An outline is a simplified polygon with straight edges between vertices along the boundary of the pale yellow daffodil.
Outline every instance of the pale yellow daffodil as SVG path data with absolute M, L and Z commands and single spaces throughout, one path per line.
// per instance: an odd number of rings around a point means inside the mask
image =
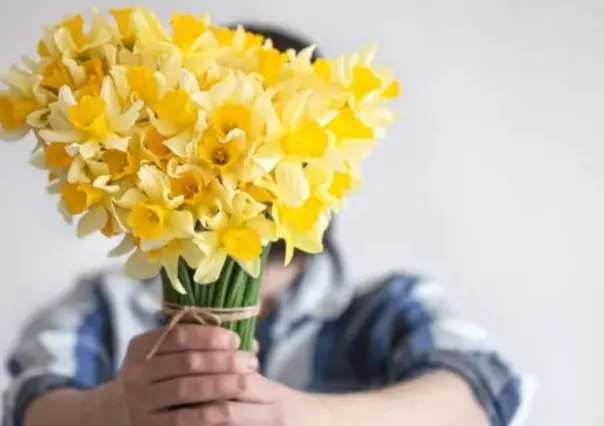
M 205 218 L 202 222 L 207 231 L 200 232 L 195 241 L 204 253 L 204 257 L 195 274 L 195 281 L 201 284 L 211 283 L 217 279 L 228 256 L 232 257 L 246 272 L 252 276 L 257 277 L 260 272 L 262 250 L 265 245 L 276 239 L 274 224 L 262 214 L 266 207 L 252 198 L 249 194 L 241 191 L 230 192 L 225 188 L 220 189 L 216 186 L 220 209 L 214 216 Z
M 55 57 L 66 54 L 72 57 L 79 55 L 85 55 L 88 50 L 97 49 L 111 41 L 111 33 L 107 30 L 106 19 L 96 10 L 94 10 L 93 19 L 87 34 L 84 27 L 84 18 L 80 15 L 74 15 L 67 18 L 58 25 L 49 26 L 44 32 L 41 40 L 38 45 L 38 53 L 44 58 L 51 57 Z
M 40 136 L 49 143 L 68 143 L 67 149 L 72 153 L 78 153 L 86 159 L 98 159 L 102 152 L 102 148 L 119 150 L 125 152 L 127 151 L 131 135 L 143 104 L 142 101 L 136 101 L 126 109 L 123 108 L 111 78 L 105 76 L 100 95 L 85 96 L 77 102 L 70 87 L 63 87 L 59 94 L 59 101 L 51 106 L 49 119 L 52 129 L 44 129 L 40 131 Z
M 127 190 L 115 204 L 129 211 L 125 226 L 134 236 L 140 240 L 140 246 L 143 251 L 151 251 L 162 247 L 173 239 L 188 238 L 194 236 L 194 219 L 191 212 L 177 209 L 185 202 L 185 197 L 181 195 L 173 198 L 168 176 L 154 165 L 143 165 L 137 174 L 139 181 L 138 186 Z
M 182 294 L 187 293 L 180 280 L 178 272 L 179 259 L 183 258 L 190 268 L 197 269 L 202 260 L 203 254 L 199 247 L 190 239 L 176 239 L 172 240 L 163 247 L 155 250 L 144 252 L 138 245 L 139 241 L 130 234 L 126 234 L 123 238 L 119 245 L 109 252 L 109 256 L 116 257 L 130 254 L 125 264 L 125 272 L 130 278 L 141 280 L 150 279 L 156 277 L 163 268 L 175 290 Z

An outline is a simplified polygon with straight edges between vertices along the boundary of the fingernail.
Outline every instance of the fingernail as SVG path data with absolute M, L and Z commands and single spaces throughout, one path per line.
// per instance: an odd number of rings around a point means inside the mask
M 239 348 L 241 343 L 241 339 L 240 336 L 235 333 L 231 332 L 230 334 L 229 341 L 230 347 L 237 349 Z
M 253 371 L 255 371 L 258 367 L 258 363 L 259 365 L 258 359 L 252 354 L 248 352 L 241 352 L 237 355 L 240 357 L 241 365 L 243 365 L 249 369 Z

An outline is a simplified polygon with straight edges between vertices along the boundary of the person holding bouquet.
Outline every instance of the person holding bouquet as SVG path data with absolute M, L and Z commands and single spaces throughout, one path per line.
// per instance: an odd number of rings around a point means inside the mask
M 289 267 L 282 266 L 286 248 L 282 241 L 273 242 L 260 287 L 261 308 L 254 352 L 240 351 L 241 337 L 231 330 L 214 326 L 178 323 L 166 334 L 154 314 L 161 301 L 160 279 L 133 280 L 115 271 L 104 271 L 83 277 L 71 292 L 34 316 L 28 323 L 7 359 L 12 382 L 4 397 L 4 426 L 191 426 L 195 425 L 288 426 L 362 426 L 376 424 L 383 426 L 507 426 L 518 422 L 528 397 L 525 379 L 485 343 L 484 335 L 465 323 L 451 320 L 443 306 L 442 289 L 433 281 L 411 274 L 394 274 L 377 280 L 367 293 L 359 294 L 347 279 L 330 227 L 323 238 L 324 253 L 311 255 L 297 250 Z M 272 40 L 276 49 L 300 51 L 310 43 L 279 29 L 247 28 Z

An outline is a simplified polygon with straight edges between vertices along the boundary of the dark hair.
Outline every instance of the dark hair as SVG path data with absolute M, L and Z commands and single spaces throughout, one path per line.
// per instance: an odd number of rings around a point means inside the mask
M 292 49 L 298 52 L 314 44 L 311 40 L 293 33 L 278 26 L 262 24 L 244 23 L 242 25 L 247 31 L 264 36 L 266 38 L 271 39 L 274 47 L 283 52 Z M 312 59 L 313 61 L 322 56 L 318 49 L 315 49 Z
M 271 39 L 274 47 L 283 52 L 287 50 L 292 49 L 298 52 L 306 48 L 314 43 L 307 39 L 282 28 L 277 26 L 261 24 L 243 23 L 242 25 L 246 30 L 263 36 L 266 38 Z M 340 253 L 334 240 L 334 229 L 333 220 L 324 235 L 323 242 L 325 251 L 330 257 L 334 265 L 335 271 L 338 279 L 342 278 L 343 270 L 343 262 Z M 269 257 L 269 261 L 282 261 L 285 255 L 285 245 L 283 239 L 273 243 Z M 302 260 L 309 254 L 296 250 L 294 256 L 294 260 L 298 259 Z M 312 59 L 313 61 L 321 57 L 319 50 L 315 49 Z

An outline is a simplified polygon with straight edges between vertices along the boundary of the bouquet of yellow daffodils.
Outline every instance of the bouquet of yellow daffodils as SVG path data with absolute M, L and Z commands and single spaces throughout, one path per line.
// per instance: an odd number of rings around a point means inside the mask
M 1 77 L 7 88 L 0 93 L 0 138 L 7 140 L 24 137 L 31 132 L 37 141 L 31 162 L 48 171 L 49 191 L 60 195 L 59 209 L 68 220 L 78 216 L 78 236 L 99 232 L 108 237 L 123 236 L 111 255 L 130 255 L 124 268 L 129 275 L 142 279 L 162 274 L 165 302 L 183 319 L 182 307 L 200 307 L 187 313 L 198 320 L 231 328 L 242 336 L 244 348 L 250 349 L 254 330 L 254 317 L 260 277 L 271 242 L 282 238 L 286 245 L 285 263 L 291 260 L 295 249 L 315 254 L 322 251 L 322 237 L 332 215 L 359 180 L 358 165 L 394 118 L 386 103 L 398 94 L 398 84 L 389 71 L 371 67 L 375 48 L 329 60 L 312 61 L 312 46 L 300 52 L 280 52 L 272 46 L 271 40 L 249 32 L 212 25 L 208 17 L 177 13 L 171 20 L 171 31 L 165 30 L 151 11 L 141 7 L 111 11 L 107 18 L 95 10 L 90 26 L 86 27 L 82 16 L 73 16 L 44 30 L 36 59 L 23 58 L 23 67 L 14 66 Z

